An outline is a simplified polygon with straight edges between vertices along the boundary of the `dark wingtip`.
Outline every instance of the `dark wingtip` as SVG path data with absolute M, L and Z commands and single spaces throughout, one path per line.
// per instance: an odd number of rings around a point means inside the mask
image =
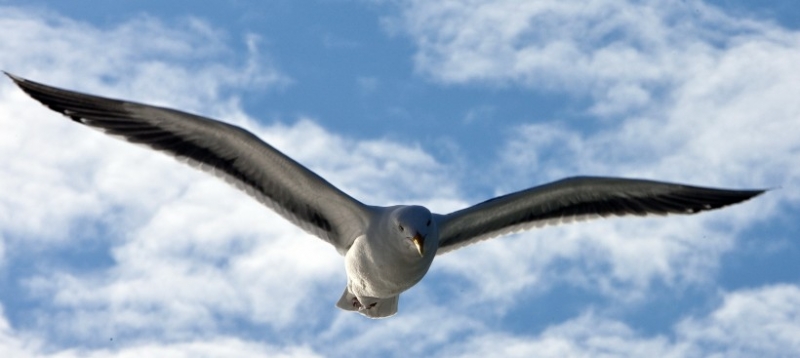
M 1 71 L 7 76 L 25 93 L 35 100 L 52 110 L 67 116 L 74 121 L 80 122 L 80 118 L 77 117 L 68 113 L 66 108 L 59 104 L 62 101 L 58 92 L 65 92 L 65 91 L 17 76 L 7 72 L 8 71 Z
M 759 189 L 741 190 L 741 192 L 744 196 L 748 196 L 750 198 L 766 193 L 768 191 L 774 190 L 774 188 L 770 188 L 768 189 Z
M 36 82 L 31 81 L 27 79 L 10 73 L 6 71 L 2 71 L 6 76 L 10 78 L 13 82 L 25 92 L 33 97 L 33 93 L 31 93 L 31 84 L 36 84 Z
M 2 72 L 12 80 L 16 83 L 18 84 L 27 80 L 18 76 L 12 74 L 8 72 L 3 70 Z
M 722 206 L 730 205 L 746 201 L 763 194 L 772 189 L 751 189 L 749 190 L 740 190 L 730 191 L 731 195 L 729 197 L 731 198 L 729 203 Z
M 734 190 L 728 191 L 717 197 L 716 202 L 709 204 L 711 206 L 706 206 L 699 210 L 693 210 L 692 213 L 716 209 L 741 203 L 752 199 L 766 192 L 771 189 L 753 189 L 749 190 Z
M 36 85 L 43 86 L 37 83 L 15 75 L 5 71 L 2 72 L 7 76 L 21 89 L 27 94 L 33 98 L 49 107 L 46 103 L 44 103 L 40 97 L 41 95 Z
M 761 195 L 769 191 L 775 190 L 777 188 L 769 188 L 765 189 L 757 189 L 745 190 L 741 191 L 745 197 L 743 200 L 748 200 L 760 195 Z
M 749 200 L 753 198 L 761 195 L 769 191 L 774 190 L 771 188 L 769 189 L 762 189 L 748 190 L 746 191 L 748 196 L 748 197 L 743 200 L 744 201 Z

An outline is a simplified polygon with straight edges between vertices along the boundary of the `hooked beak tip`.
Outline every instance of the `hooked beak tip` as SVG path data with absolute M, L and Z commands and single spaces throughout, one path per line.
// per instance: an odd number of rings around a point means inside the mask
M 423 237 L 418 233 L 411 239 L 415 246 L 418 252 L 421 257 L 424 256 L 424 251 L 425 253 L 424 246 L 424 237 Z

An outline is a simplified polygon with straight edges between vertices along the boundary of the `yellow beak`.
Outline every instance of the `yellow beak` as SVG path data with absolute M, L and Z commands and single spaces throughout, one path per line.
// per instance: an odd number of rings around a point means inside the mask
M 424 256 L 424 238 L 418 233 L 411 239 L 419 253 L 421 257 Z

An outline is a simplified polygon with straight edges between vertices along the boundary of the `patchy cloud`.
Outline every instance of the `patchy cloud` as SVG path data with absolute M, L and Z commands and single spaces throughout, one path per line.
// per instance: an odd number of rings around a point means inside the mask
M 726 294 L 721 305 L 708 314 L 698 317 L 688 317 L 676 325 L 669 334 L 650 336 L 641 334 L 623 322 L 603 318 L 590 311 L 574 319 L 548 328 L 536 336 L 516 336 L 503 333 L 489 333 L 473 336 L 467 344 L 445 350 L 443 356 L 478 357 L 493 355 L 508 357 L 529 357 L 533 355 L 543 357 L 651 356 L 668 357 L 706 357 L 710 356 L 729 357 L 778 356 L 790 355 L 800 347 L 800 342 L 796 339 L 800 325 L 797 312 L 800 296 L 797 286 L 780 285 Z
M 748 230 L 770 218 L 788 217 L 777 208 L 798 203 L 800 106 L 796 100 L 800 43 L 797 33 L 750 19 L 734 18 L 700 2 L 661 1 L 636 2 L 407 1 L 390 25 L 406 34 L 416 49 L 415 69 L 429 82 L 451 86 L 517 87 L 534 95 L 537 91 L 565 93 L 583 101 L 584 123 L 561 118 L 514 127 L 492 163 L 480 163 L 500 194 L 573 174 L 627 175 L 729 187 L 784 187 L 747 204 L 699 216 L 601 221 L 541 230 L 486 242 L 438 258 L 428 278 L 402 296 L 400 316 L 375 322 L 333 308 L 345 282 L 342 260 L 328 244 L 309 236 L 224 183 L 163 156 L 76 125 L 31 100 L 8 81 L 0 81 L 0 273 L 11 278 L 16 301 L 4 297 L 0 320 L 0 356 L 238 356 L 417 355 L 595 356 L 604 354 L 636 356 L 779 355 L 797 351 L 798 282 L 731 290 L 721 289 L 715 281 L 723 256 L 736 250 Z M 234 91 L 291 86 L 293 79 L 260 50 L 260 36 L 245 35 L 247 54 L 236 54 L 230 47 L 231 37 L 203 20 L 188 18 L 168 24 L 147 15 L 103 28 L 50 13 L 6 7 L 0 14 L 0 39 L 0 68 L 33 79 L 88 92 L 159 104 L 224 119 L 247 128 L 367 204 L 421 203 L 443 213 L 482 200 L 460 190 L 456 164 L 442 163 L 417 145 L 384 140 L 355 140 L 322 127 L 318 118 L 298 118 L 290 123 L 260 123 L 243 110 Z M 699 289 L 714 296 L 666 325 L 665 331 L 647 334 L 628 318 L 631 311 L 653 303 L 656 287 L 672 291 Z M 550 318 L 520 313 L 561 286 L 596 299 L 571 317 Z M 465 106 L 464 122 L 494 122 L 493 103 Z M 353 81 L 367 91 L 375 84 L 367 77 Z M 750 327 L 763 328 L 756 335 L 745 337 Z M 29 307 L 9 312 L 8 306 Z
M 487 244 L 439 261 L 447 272 L 474 282 L 479 292 L 474 297 L 492 297 L 508 303 L 516 292 L 580 278 L 575 284 L 625 300 L 643 298 L 654 281 L 676 286 L 706 284 L 716 273 L 721 255 L 735 248 L 737 232 L 748 227 L 748 223 L 780 214 L 778 205 L 797 201 L 800 191 L 792 189 L 800 184 L 800 150 L 795 139 L 800 137 L 800 108 L 794 94 L 800 92 L 800 75 L 792 68 L 800 59 L 800 36 L 794 32 L 750 19 L 735 18 L 697 1 L 592 2 L 568 1 L 464 1 L 440 2 L 406 1 L 403 15 L 388 23 L 396 31 L 402 31 L 417 45 L 414 60 L 417 71 L 431 81 L 449 85 L 457 84 L 522 87 L 537 91 L 557 91 L 588 100 L 581 121 L 561 119 L 517 126 L 501 151 L 499 164 L 493 169 L 502 175 L 496 194 L 518 190 L 536 182 L 544 182 L 579 174 L 612 175 L 652 178 L 721 187 L 783 187 L 780 193 L 770 193 L 757 202 L 698 217 L 644 220 L 608 221 L 543 230 Z M 565 273 L 557 263 L 567 259 L 571 268 Z
M 311 351 L 302 345 L 279 348 L 229 338 L 223 333 L 243 324 L 257 330 L 286 333 L 305 326 L 311 321 L 343 314 L 333 307 L 345 283 L 343 260 L 329 245 L 305 233 L 216 178 L 198 172 L 167 157 L 84 128 L 44 108 L 6 81 L 0 87 L 3 141 L 2 206 L 3 247 L 11 252 L 3 258 L 13 267 L 27 254 L 42 258 L 65 256 L 103 261 L 80 264 L 66 260 L 37 264 L 17 280 L 28 302 L 36 302 L 47 314 L 21 313 L 22 331 L 2 326 L 11 338 L 7 347 L 35 355 L 60 348 L 58 342 L 95 346 L 100 333 L 105 343 L 96 351 L 77 350 L 74 355 L 187 354 L 218 344 L 224 345 L 208 354 L 231 355 L 250 348 L 259 353 L 307 356 Z M 80 47 L 87 51 L 61 57 L 47 51 L 47 46 L 24 47 L 16 36 L 0 37 L 0 46 L 18 55 L 6 58 L 2 67 L 20 75 L 87 92 L 157 103 L 227 119 L 248 129 L 366 202 L 420 201 L 435 204 L 437 199 L 422 198 L 427 192 L 406 189 L 438 186 L 443 199 L 455 194 L 436 161 L 420 149 L 382 140 L 355 141 L 330 133 L 311 120 L 302 118 L 292 124 L 261 125 L 243 113 L 235 96 L 227 96 L 222 89 L 235 85 L 243 88 L 284 85 L 287 77 L 275 68 L 255 60 L 256 41 L 248 36 L 249 60 L 233 60 L 216 32 L 196 19 L 172 29 L 150 18 L 136 19 L 105 32 L 52 14 L 32 14 L 12 9 L 0 21 L 26 28 L 31 43 L 64 42 L 63 46 Z M 199 42 L 207 46 L 194 54 L 169 46 L 170 40 L 180 44 Z M 47 72 L 27 57 L 50 56 Z M 50 337 L 48 345 L 31 345 L 23 337 Z M 154 43 L 129 41 L 134 34 L 160 38 Z M 109 54 L 95 67 L 94 54 L 102 50 Z M 194 340 L 197 335 L 219 337 L 207 342 Z M 76 247 L 97 246 L 90 256 Z M 263 78 L 259 81 L 237 81 L 235 76 Z M 106 336 L 115 337 L 117 343 L 105 342 Z M 139 344 L 156 339 L 164 344 Z M 121 348 L 102 348 L 115 343 Z

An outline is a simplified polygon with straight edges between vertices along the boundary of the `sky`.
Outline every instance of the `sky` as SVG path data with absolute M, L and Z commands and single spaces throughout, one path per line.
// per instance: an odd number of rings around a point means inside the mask
M 162 155 L 75 124 L 38 104 L 4 78 L 0 85 L 0 357 L 247 357 L 436 356 L 440 357 L 539 356 L 781 357 L 800 353 L 800 100 L 800 10 L 793 1 L 561 0 L 232 1 L 218 2 L 0 0 L 0 69 L 41 82 L 90 93 L 172 107 L 220 119 L 248 129 L 364 203 L 376 205 L 421 204 L 443 214 L 496 196 L 574 175 L 626 176 L 725 188 L 769 188 L 770 192 L 737 206 L 691 216 L 606 219 L 538 229 L 487 241 L 437 257 L 425 279 L 401 296 L 398 315 L 375 321 L 334 307 L 346 282 L 343 260 L 330 245 L 306 233 L 223 182 Z

